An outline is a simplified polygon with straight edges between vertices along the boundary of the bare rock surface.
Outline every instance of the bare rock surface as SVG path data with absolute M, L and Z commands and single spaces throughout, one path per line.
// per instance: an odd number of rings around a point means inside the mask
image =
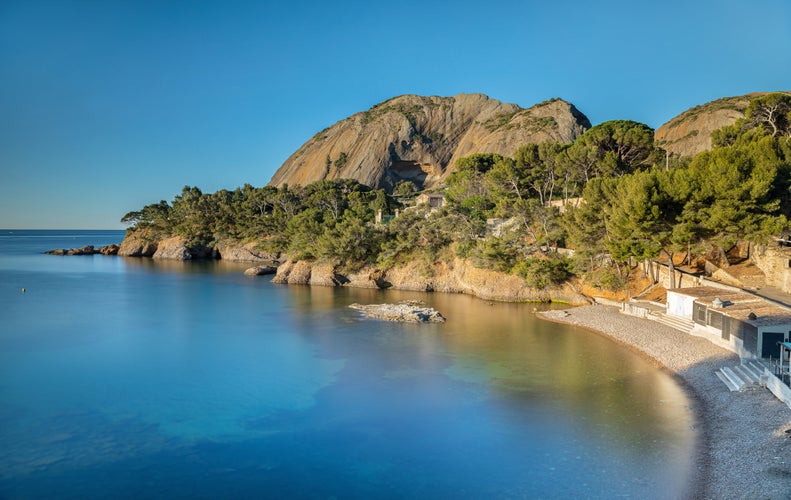
M 117 255 L 120 247 L 116 244 L 112 244 L 96 248 L 91 245 L 76 248 L 66 249 L 54 249 L 43 253 L 51 255 L 71 256 L 80 255 L 92 255 L 96 254 L 111 255 Z
M 732 124 L 744 116 L 745 111 L 753 98 L 760 97 L 768 92 L 756 92 L 745 95 L 721 98 L 686 110 L 658 128 L 655 133 L 655 140 L 659 146 L 673 153 L 683 156 L 691 156 L 712 148 L 711 133 L 718 129 Z
M 404 95 L 385 101 L 364 112 L 357 113 L 317 133 L 286 160 L 271 179 L 270 186 L 303 185 L 319 180 L 350 178 L 375 188 L 390 188 L 402 180 L 410 180 L 422 188 L 436 187 L 451 170 L 458 158 L 474 153 L 498 153 L 511 156 L 519 146 L 529 142 L 537 143 L 548 140 L 571 142 L 591 126 L 589 120 L 571 104 L 560 99 L 546 101 L 526 109 L 514 104 L 504 103 L 481 94 L 460 94 L 452 97 Z
M 142 231 L 136 231 L 132 232 L 128 231 L 119 248 L 118 255 L 130 257 L 152 257 L 157 249 L 157 243 L 146 238 Z
M 724 366 L 733 366 L 739 362 L 736 355 L 703 339 L 655 322 L 622 314 L 614 307 L 597 305 L 539 313 L 546 319 L 591 329 L 643 354 L 676 374 L 694 402 L 699 440 L 696 462 L 696 478 L 687 498 L 741 499 L 745 498 L 784 499 L 791 497 L 791 410 L 765 389 L 759 388 L 731 393 L 716 376 L 714 371 Z
M 278 267 L 277 275 L 273 279 L 274 283 L 372 288 L 454 293 L 462 293 L 488 300 L 522 302 L 564 302 L 572 304 L 586 304 L 590 301 L 570 284 L 540 289 L 532 288 L 520 277 L 496 271 L 476 268 L 471 262 L 463 259 L 456 259 L 451 262 L 438 262 L 427 268 L 418 263 L 408 263 L 384 269 L 366 267 L 351 273 L 341 273 L 330 265 L 305 261 L 287 261 Z
M 230 261 L 253 262 L 277 262 L 281 258 L 279 253 L 266 252 L 257 249 L 255 243 L 244 243 L 232 241 L 218 241 L 215 248 L 220 259 Z
M 244 272 L 245 275 L 252 276 L 269 275 L 277 273 L 277 267 L 273 266 L 256 266 L 246 269 Z
M 348 306 L 349 308 L 360 310 L 366 317 L 388 321 L 401 322 L 428 323 L 428 322 L 437 323 L 445 322 L 446 320 L 444 316 L 433 308 L 427 307 L 421 301 L 406 301 L 396 304 L 381 304 L 363 305 L 355 303 Z
M 183 237 L 175 236 L 170 238 L 165 239 L 158 242 L 156 252 L 151 256 L 155 259 L 188 260 L 191 260 L 193 256 L 187 246 L 186 241 Z

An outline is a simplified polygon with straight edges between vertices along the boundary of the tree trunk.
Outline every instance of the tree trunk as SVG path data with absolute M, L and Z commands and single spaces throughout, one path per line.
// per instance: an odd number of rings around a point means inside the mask
M 676 288 L 675 279 L 675 269 L 673 259 L 673 253 L 666 250 L 663 250 L 668 257 L 668 272 L 669 276 L 668 279 L 668 289 Z

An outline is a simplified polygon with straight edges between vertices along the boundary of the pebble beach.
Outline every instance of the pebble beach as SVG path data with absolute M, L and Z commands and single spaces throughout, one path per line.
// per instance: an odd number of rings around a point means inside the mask
M 767 389 L 756 387 L 732 393 L 717 377 L 714 371 L 723 366 L 732 366 L 739 363 L 738 356 L 707 341 L 653 321 L 622 314 L 616 306 L 592 305 L 538 313 L 541 318 L 592 330 L 636 351 L 675 375 L 693 402 L 698 439 L 695 461 L 697 469 L 694 484 L 690 486 L 689 498 L 734 499 L 791 499 L 791 409 L 772 395 Z

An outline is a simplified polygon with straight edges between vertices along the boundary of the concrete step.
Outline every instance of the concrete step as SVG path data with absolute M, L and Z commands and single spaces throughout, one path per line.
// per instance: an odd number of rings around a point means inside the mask
M 734 384 L 721 370 L 716 370 L 715 373 L 720 380 L 726 385 L 731 392 L 738 391 L 739 387 Z
M 723 367 L 715 372 L 718 377 L 722 380 L 731 391 L 738 391 L 743 389 L 748 386 L 756 385 L 761 386 L 765 385 L 762 381 L 764 367 L 760 363 L 753 360 L 748 360 L 732 367 Z
M 733 367 L 733 371 L 745 382 L 745 385 L 754 384 L 760 384 L 760 377 L 756 376 L 750 369 L 745 367 L 742 365 L 737 365 Z
M 737 389 L 735 390 L 741 390 L 746 384 L 742 378 L 731 369 L 728 367 L 721 367 L 720 371 Z
M 753 365 L 743 361 L 740 367 L 749 377 L 753 383 L 760 383 L 761 377 L 763 372 Z
M 666 325 L 685 333 L 690 333 L 694 326 L 694 322 L 680 317 L 663 313 L 655 313 L 650 317 L 658 322 Z
M 765 386 L 766 380 L 766 374 L 767 368 L 764 364 L 759 361 L 755 360 L 747 360 L 742 363 L 746 366 L 753 371 L 752 372 L 756 374 L 760 384 Z

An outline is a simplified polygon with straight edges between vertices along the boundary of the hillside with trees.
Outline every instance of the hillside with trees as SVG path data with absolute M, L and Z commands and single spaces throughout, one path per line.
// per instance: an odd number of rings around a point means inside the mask
M 389 192 L 346 179 L 321 180 L 304 186 L 248 186 L 209 194 L 188 186 L 170 203 L 162 201 L 125 215 L 122 221 L 130 225 L 128 234 L 154 242 L 177 234 L 197 256 L 223 241 L 253 243 L 256 247 L 289 260 L 322 263 L 341 270 L 386 269 L 406 264 L 423 266 L 427 273 L 438 263 L 463 259 L 478 268 L 521 277 L 530 288 L 542 289 L 573 280 L 611 291 L 623 288 L 630 274 L 642 272 L 639 262 L 658 258 L 672 266 L 678 253 L 723 253 L 739 241 L 762 241 L 785 230 L 791 210 L 791 95 L 770 94 L 752 99 L 743 118 L 711 134 L 713 147 L 690 158 L 669 157 L 654 141 L 653 129 L 643 124 L 622 119 L 593 126 L 571 142 L 545 141 L 521 145 L 512 155 L 478 153 L 460 158 L 440 189 L 446 203 L 439 209 L 415 203 L 416 185 L 406 180 Z

